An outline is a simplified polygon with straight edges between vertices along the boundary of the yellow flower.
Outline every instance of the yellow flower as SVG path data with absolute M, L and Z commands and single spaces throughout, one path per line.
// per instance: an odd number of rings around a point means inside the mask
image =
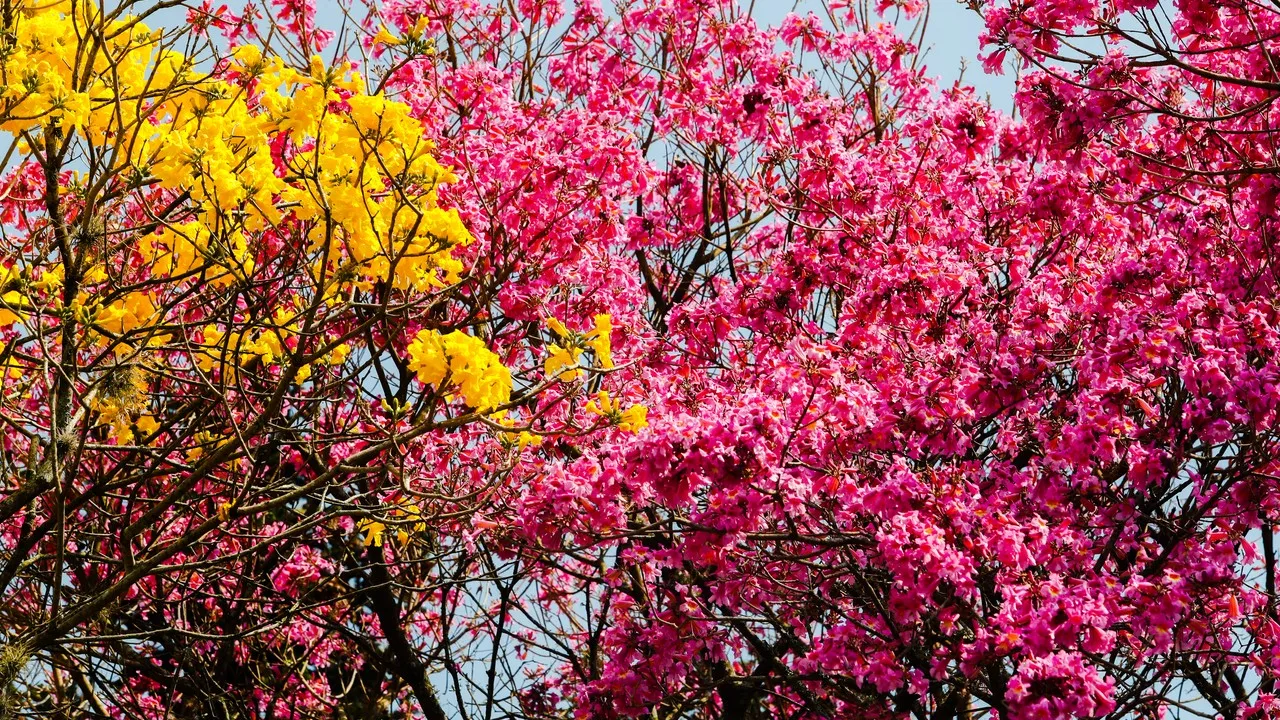
M 53 267 L 45 269 L 38 279 L 34 280 L 31 284 L 32 287 L 44 292 L 51 292 L 60 288 L 62 285 L 64 277 L 64 270 L 63 265 L 59 264 Z M 4 284 L 8 285 L 11 280 L 6 280 Z M 86 282 L 93 283 L 92 279 Z M 92 269 L 89 273 L 93 274 Z
M 550 344 L 550 353 L 544 363 L 544 373 L 550 377 L 570 381 L 576 380 L 582 372 L 576 369 L 582 352 L 585 348 L 590 348 L 596 357 L 599 367 L 606 370 L 614 367 L 610 345 L 612 329 L 611 315 L 607 314 L 595 315 L 593 329 L 583 336 L 570 330 L 561 322 L 552 316 L 545 319 L 546 325 L 560 338 L 560 344 Z
M 222 435 L 206 431 L 202 431 L 197 433 L 192 439 L 195 446 L 188 450 L 186 456 L 189 461 L 194 461 L 204 456 L 206 451 L 215 451 L 224 445 L 229 442 L 229 438 Z
M 139 432 L 145 437 L 149 437 L 159 429 L 160 425 L 158 421 L 151 415 L 142 415 L 136 420 L 134 424 Z
M 144 292 L 134 292 L 100 310 L 96 318 L 97 324 L 109 331 L 118 335 L 126 333 L 138 327 L 149 325 L 156 321 L 158 312 L 149 294 Z
M 443 335 L 433 330 L 421 330 L 408 348 L 409 367 L 423 384 L 434 386 L 438 390 L 456 387 L 467 405 L 481 411 L 491 410 L 509 402 L 512 388 L 511 374 L 495 353 L 489 350 L 481 339 L 456 330 Z
M 245 45 L 237 48 L 233 51 L 233 62 L 231 66 L 232 71 L 250 76 L 256 76 L 263 70 L 266 64 L 260 49 L 254 45 Z
M 58 121 L 61 127 L 65 131 L 73 129 L 82 129 L 88 124 L 91 107 L 89 95 L 82 93 L 72 93 L 58 103 L 62 112 Z
M 108 277 L 105 267 L 100 264 L 96 264 L 86 271 L 82 279 L 82 285 L 95 285 L 104 282 Z M 51 275 L 47 271 L 44 276 Z M 57 267 L 61 269 L 61 264 Z
M 392 515 L 398 518 L 403 518 L 403 522 L 397 522 L 396 538 L 400 545 L 406 545 L 410 539 L 409 530 L 419 533 L 426 531 L 427 526 L 420 509 L 416 504 L 408 503 L 392 511 Z
M 602 390 L 596 394 L 596 399 L 588 402 L 584 409 L 598 415 L 607 416 L 614 412 L 614 407 L 606 391 Z
M 0 295 L 0 327 L 7 327 L 24 319 L 25 315 L 22 311 L 26 304 L 26 298 L 18 291 L 9 291 Z
M 630 406 L 627 410 L 622 412 L 618 425 L 619 429 L 629 432 L 637 433 L 648 426 L 647 417 L 647 407 L 640 404 Z
M 588 412 L 604 417 L 610 422 L 617 425 L 621 430 L 636 433 L 648 426 L 647 417 L 647 407 L 639 404 L 632 405 L 623 411 L 620 404 L 610 398 L 606 391 L 600 390 L 594 399 L 588 402 L 585 408 Z
M 602 369 L 612 369 L 614 365 L 611 354 L 611 343 L 612 323 L 610 314 L 599 314 L 594 317 L 594 329 L 587 334 L 588 344 L 594 351 Z
M 531 446 L 540 445 L 543 441 L 542 436 L 531 433 L 527 431 L 521 431 L 516 435 L 515 443 L 518 450 L 523 450 Z
M 386 528 L 385 524 L 377 520 L 370 518 L 364 518 L 358 524 L 357 529 L 366 533 L 364 540 L 365 546 L 380 547 L 383 545 L 383 539 Z
M 375 35 L 372 40 L 374 45 L 393 46 L 401 44 L 403 41 L 389 31 L 384 24 Z
M 550 347 L 550 354 L 546 359 L 544 365 L 544 372 L 550 378 L 563 380 L 570 383 L 580 376 L 580 371 L 576 369 L 581 350 L 572 346 L 566 348 L 552 343 Z
M 351 351 L 351 346 L 345 342 L 332 349 L 328 355 L 322 361 L 331 366 L 337 366 L 343 364 Z
M 570 336 L 570 332 L 563 323 L 553 317 L 548 317 L 545 321 L 548 327 L 552 329 L 561 339 L 568 339 Z

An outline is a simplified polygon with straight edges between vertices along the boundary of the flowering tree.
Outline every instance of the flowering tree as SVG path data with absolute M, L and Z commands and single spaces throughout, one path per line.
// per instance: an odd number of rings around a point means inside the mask
M 1082 178 L 1115 218 L 1154 242 L 1125 252 L 1124 269 L 1111 270 L 1120 306 L 1111 306 L 1106 348 L 1114 365 L 1147 364 L 1158 387 L 1143 410 L 1147 432 L 1136 445 L 1160 470 L 1147 481 L 1128 454 L 1115 481 L 1124 489 L 1124 530 L 1117 526 L 1096 569 L 1142 586 L 1144 597 L 1132 602 L 1128 644 L 1135 649 L 1114 674 L 1119 711 L 1152 713 L 1165 707 L 1228 717 L 1266 717 L 1276 713 L 1276 559 L 1275 550 L 1276 412 L 1274 222 L 1274 124 L 1271 107 L 1277 96 L 1270 46 L 1280 17 L 1273 6 L 1239 2 L 1117 3 L 1106 5 L 997 3 L 985 8 L 990 66 L 1013 61 L 1032 68 L 1021 84 L 1018 103 L 1043 163 Z M 1112 390 L 1141 396 L 1141 378 L 1132 375 Z M 1119 351 L 1134 341 L 1140 357 L 1128 359 Z
M 393 0 L 346 8 L 342 27 L 323 28 L 308 3 L 192 8 L 179 30 L 143 28 L 163 6 L 24 5 L 5 11 L 3 128 L 14 137 L 3 183 L 4 491 L 0 498 L 4 634 L 0 668 L 7 707 L 33 715 L 136 717 L 547 717 L 870 718 L 1266 717 L 1277 711 L 1274 522 L 1280 335 L 1271 242 L 1269 34 L 1275 13 L 1250 3 L 987 3 L 991 67 L 1015 56 L 1041 68 L 1021 81 L 1018 122 L 998 114 L 961 87 L 939 89 L 915 64 L 924 2 L 833 3 L 765 28 L 731 0 L 525 1 Z
M 229 55 L 191 29 L 151 31 L 142 21 L 161 7 L 127 3 L 111 10 L 72 2 L 5 7 L 3 129 L 11 135 L 3 195 L 4 468 L 6 487 L 0 506 L 5 552 L 0 572 L 6 635 L 0 677 L 9 706 L 46 714 L 259 712 L 272 715 L 285 706 L 318 711 L 314 676 L 338 666 L 352 650 L 325 637 L 380 638 L 374 681 L 358 663 L 330 679 L 346 707 L 385 705 L 405 688 L 430 709 L 434 701 L 386 575 L 387 537 L 425 544 L 427 524 L 441 528 L 480 502 L 485 488 L 449 477 L 430 487 L 414 483 L 406 461 L 481 422 L 504 431 L 505 411 L 539 393 L 537 382 L 515 389 L 509 369 L 523 346 L 494 322 L 467 248 L 474 238 L 438 195 L 455 177 L 435 160 L 420 121 L 345 64 L 326 66 L 317 56 L 301 71 L 247 43 Z M 217 676 L 239 665 L 248 694 L 229 693 Z M 211 675 L 184 674 L 182 657 L 202 655 Z M 505 461 L 498 449 L 476 448 L 494 470 Z M 597 357 L 608 358 L 608 337 L 597 340 Z M 197 30 L 214 21 L 193 10 Z

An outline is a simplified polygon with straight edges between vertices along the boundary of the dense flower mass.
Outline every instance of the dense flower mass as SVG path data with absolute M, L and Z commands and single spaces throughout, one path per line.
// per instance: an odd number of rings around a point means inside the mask
M 1280 303 L 1275 265 L 1276 9 L 1255 2 L 978 2 L 987 70 L 1021 69 L 1015 116 L 998 113 L 966 86 L 941 87 L 920 70 L 926 1 L 815 3 L 768 25 L 733 0 L 370 0 L 327 20 L 310 1 L 183 6 L 132 0 L 108 8 L 65 0 L 0 7 L 0 128 L 11 138 L 0 184 L 0 711 L 34 717 L 495 718 L 1264 718 L 1280 714 L 1275 528 L 1280 521 Z

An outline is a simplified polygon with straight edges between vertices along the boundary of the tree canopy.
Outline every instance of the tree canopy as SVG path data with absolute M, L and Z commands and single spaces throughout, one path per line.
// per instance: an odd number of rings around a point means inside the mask
M 1253 0 L 972 1 L 988 28 L 978 39 L 987 72 L 1019 72 L 1016 113 L 1006 116 L 965 85 L 940 86 L 922 68 L 929 5 L 922 0 L 814 2 L 770 25 L 730 0 L 375 0 L 318 8 L 309 0 L 231 6 L 169 0 L 4 0 L 0 15 L 0 717 L 872 719 L 1267 718 L 1280 714 L 1275 524 L 1280 521 L 1280 301 L 1275 264 L 1279 9 Z

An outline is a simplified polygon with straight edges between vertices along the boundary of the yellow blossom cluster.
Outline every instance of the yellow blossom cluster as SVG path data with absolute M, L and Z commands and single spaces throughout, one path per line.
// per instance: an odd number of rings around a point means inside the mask
M 314 222 L 310 238 L 314 248 L 322 249 L 331 269 L 351 262 L 365 287 L 388 279 L 396 289 L 428 290 L 456 282 L 464 267 L 451 255 L 451 248 L 473 241 L 456 211 L 437 206 L 437 187 L 457 179 L 431 155 L 432 143 L 424 138 L 424 129 L 405 104 L 364 93 L 363 80 L 347 65 L 328 69 L 315 57 L 308 76 L 284 67 L 278 58 L 265 59 L 254 45 L 236 51 L 234 68 L 243 76 L 255 78 L 260 111 L 269 119 L 271 132 L 287 133 L 294 144 L 308 150 L 289 156 L 289 177 L 295 181 L 278 190 L 283 201 L 302 220 L 329 220 L 339 231 L 334 233 L 326 222 Z
M 422 383 L 441 389 L 454 386 L 468 406 L 481 410 L 493 410 L 509 402 L 512 388 L 512 379 L 509 371 L 481 339 L 459 331 L 442 334 L 433 330 L 421 330 L 408 348 L 409 367 Z
M 427 531 L 427 525 L 421 510 L 418 505 L 411 503 L 402 503 L 390 510 L 386 520 L 395 524 L 395 536 L 399 545 L 407 545 L 411 537 L 409 530 L 419 533 Z M 376 518 L 368 517 L 361 520 L 357 526 L 357 530 L 365 533 L 364 544 L 373 547 L 382 547 L 388 526 L 386 522 Z
M 140 291 L 131 293 L 98 310 L 93 320 L 98 326 L 116 334 L 123 334 L 131 331 L 135 328 L 151 324 L 159 313 L 151 294 Z
M 588 402 L 585 409 L 594 414 L 602 416 L 621 430 L 637 433 L 648 426 L 647 416 L 648 408 L 640 404 L 635 404 L 623 409 L 620 404 L 610 398 L 606 391 L 601 390 L 596 395 L 595 399 Z
M 13 21 L 0 41 L 0 129 L 16 133 L 46 125 L 64 132 L 79 129 L 102 142 L 123 125 L 137 125 L 156 96 L 148 89 L 176 86 L 190 70 L 190 63 L 179 54 L 159 50 L 161 35 L 131 17 L 108 20 L 101 16 L 100 6 L 90 3 L 17 1 L 12 4 Z M 101 37 L 88 37 L 88 28 L 101 29 Z M 99 43 L 91 54 L 84 51 L 91 43 Z
M 0 326 L 8 326 L 23 320 L 28 299 L 17 289 L 23 285 L 20 271 L 14 267 L 6 267 L 0 273 Z
M 511 429 L 503 431 L 499 437 L 504 446 L 508 448 L 514 448 L 519 452 L 533 446 L 541 445 L 543 441 L 543 436 L 525 429 L 516 429 L 517 425 L 516 420 L 508 416 L 506 411 L 498 411 L 490 414 L 489 419 L 498 425 Z
M 587 349 L 592 350 L 599 368 L 607 370 L 614 367 L 611 352 L 612 321 L 610 314 L 599 314 L 594 317 L 594 327 L 586 333 L 576 333 L 568 329 L 562 322 L 552 317 L 546 319 L 547 326 L 557 335 L 559 342 L 550 345 L 550 352 L 544 363 L 544 372 L 549 377 L 570 382 L 578 379 L 581 373 L 579 366 L 582 354 Z
M 75 342 L 96 352 L 112 347 L 119 363 L 154 363 L 153 348 L 181 349 L 189 358 L 162 370 L 193 368 L 231 382 L 265 370 L 292 367 L 299 385 L 311 378 L 312 364 L 298 364 L 293 352 L 304 343 L 328 345 L 332 352 L 314 360 L 316 368 L 339 366 L 353 348 L 310 324 L 339 314 L 363 293 L 396 293 L 395 302 L 414 303 L 413 294 L 437 293 L 461 281 L 467 269 L 453 253 L 474 240 L 456 210 L 439 207 L 438 190 L 456 177 L 436 160 L 426 130 L 407 105 L 371 90 L 350 63 L 330 67 L 317 57 L 297 69 L 249 44 L 210 64 L 191 35 L 149 28 L 138 15 L 68 0 L 14 0 L 6 9 L 0 41 L 0 130 L 12 134 L 17 152 L 40 165 L 54 151 L 83 161 L 87 169 L 59 175 L 71 179 L 55 190 L 74 229 L 71 250 L 53 262 L 21 255 L 0 266 L 0 330 L 22 322 L 32 329 L 49 320 L 73 323 Z M 488 412 L 510 401 L 512 375 L 480 338 L 461 332 L 422 331 L 409 347 L 411 368 L 422 382 L 458 396 L 473 408 Z M 151 403 L 145 385 L 120 385 L 92 401 L 99 423 L 115 441 L 127 443 L 160 427 L 146 412 Z M 266 298 L 265 305 L 239 306 L 207 301 L 220 291 L 228 297 Z M 608 355 L 607 328 L 602 339 L 584 338 L 600 358 Z M 421 41 L 422 27 L 406 33 L 406 41 Z M 110 373 L 84 369 L 105 383 Z M 269 250 L 283 242 L 290 252 Z
M 157 127 L 144 160 L 162 185 L 187 192 L 202 210 L 190 223 L 170 225 L 150 247 L 157 267 L 174 274 L 188 273 L 213 260 L 226 271 L 208 279 L 224 283 L 254 270 L 244 235 L 279 223 L 284 209 L 310 225 L 311 250 L 319 252 L 317 277 L 341 275 L 363 289 L 388 280 L 398 290 L 427 290 L 455 283 L 463 268 L 450 251 L 473 240 L 456 211 L 437 206 L 437 188 L 456 178 L 433 158 L 423 127 L 405 104 L 363 92 L 364 81 L 348 64 L 331 69 L 314 57 L 306 74 L 285 66 L 280 58 L 263 56 L 256 46 L 238 48 L 231 69 L 243 81 L 254 84 L 251 94 L 221 79 L 203 79 L 197 90 L 164 103 L 164 120 Z M 284 171 L 277 174 L 270 150 L 272 139 L 285 135 L 297 150 L 286 154 Z M 332 282 L 328 294 L 342 289 L 343 282 Z
M 264 366 L 273 365 L 288 353 L 286 342 L 298 332 L 296 313 L 280 307 L 271 318 L 257 323 L 244 331 L 225 331 L 213 325 L 207 325 L 202 329 L 203 343 L 195 357 L 195 366 L 207 373 L 219 367 L 229 382 L 235 378 L 238 367 L 258 363 Z M 304 382 L 310 375 L 310 366 L 303 366 L 295 377 L 295 382 Z
M 136 16 L 104 13 L 97 5 L 57 0 L 14 0 L 11 26 L 0 40 L 0 128 L 31 144 L 46 136 L 71 137 L 73 133 L 106 162 L 93 172 L 117 177 L 131 187 L 171 193 L 173 204 L 137 241 L 137 252 L 153 279 L 176 281 L 191 279 L 219 288 L 248 282 L 256 270 L 258 234 L 292 218 L 305 231 L 314 262 L 313 292 L 336 300 L 349 290 L 389 286 L 401 291 L 432 291 L 456 283 L 465 269 L 451 252 L 473 240 L 456 211 L 437 206 L 437 187 L 456 178 L 433 158 L 423 127 L 404 104 L 369 92 L 350 64 L 329 68 L 317 57 L 301 72 L 249 45 L 235 50 L 226 75 L 198 72 L 194 59 L 172 49 L 164 31 L 150 29 Z M 79 298 L 86 320 L 115 335 L 164 321 L 154 292 L 105 299 Z M 10 325 L 22 319 L 31 283 L 1 290 L 0 324 Z M 280 356 L 269 337 L 255 337 L 241 353 L 267 360 Z M 223 339 L 215 332 L 206 334 L 214 344 Z M 93 291 L 87 278 L 78 285 Z
M 145 371 L 135 365 L 125 364 L 111 368 L 98 386 L 90 405 L 98 412 L 97 425 L 106 427 L 108 439 L 118 444 L 132 443 L 137 433 L 147 437 L 158 428 L 159 424 L 153 416 L 139 413 L 146 405 L 149 389 Z

